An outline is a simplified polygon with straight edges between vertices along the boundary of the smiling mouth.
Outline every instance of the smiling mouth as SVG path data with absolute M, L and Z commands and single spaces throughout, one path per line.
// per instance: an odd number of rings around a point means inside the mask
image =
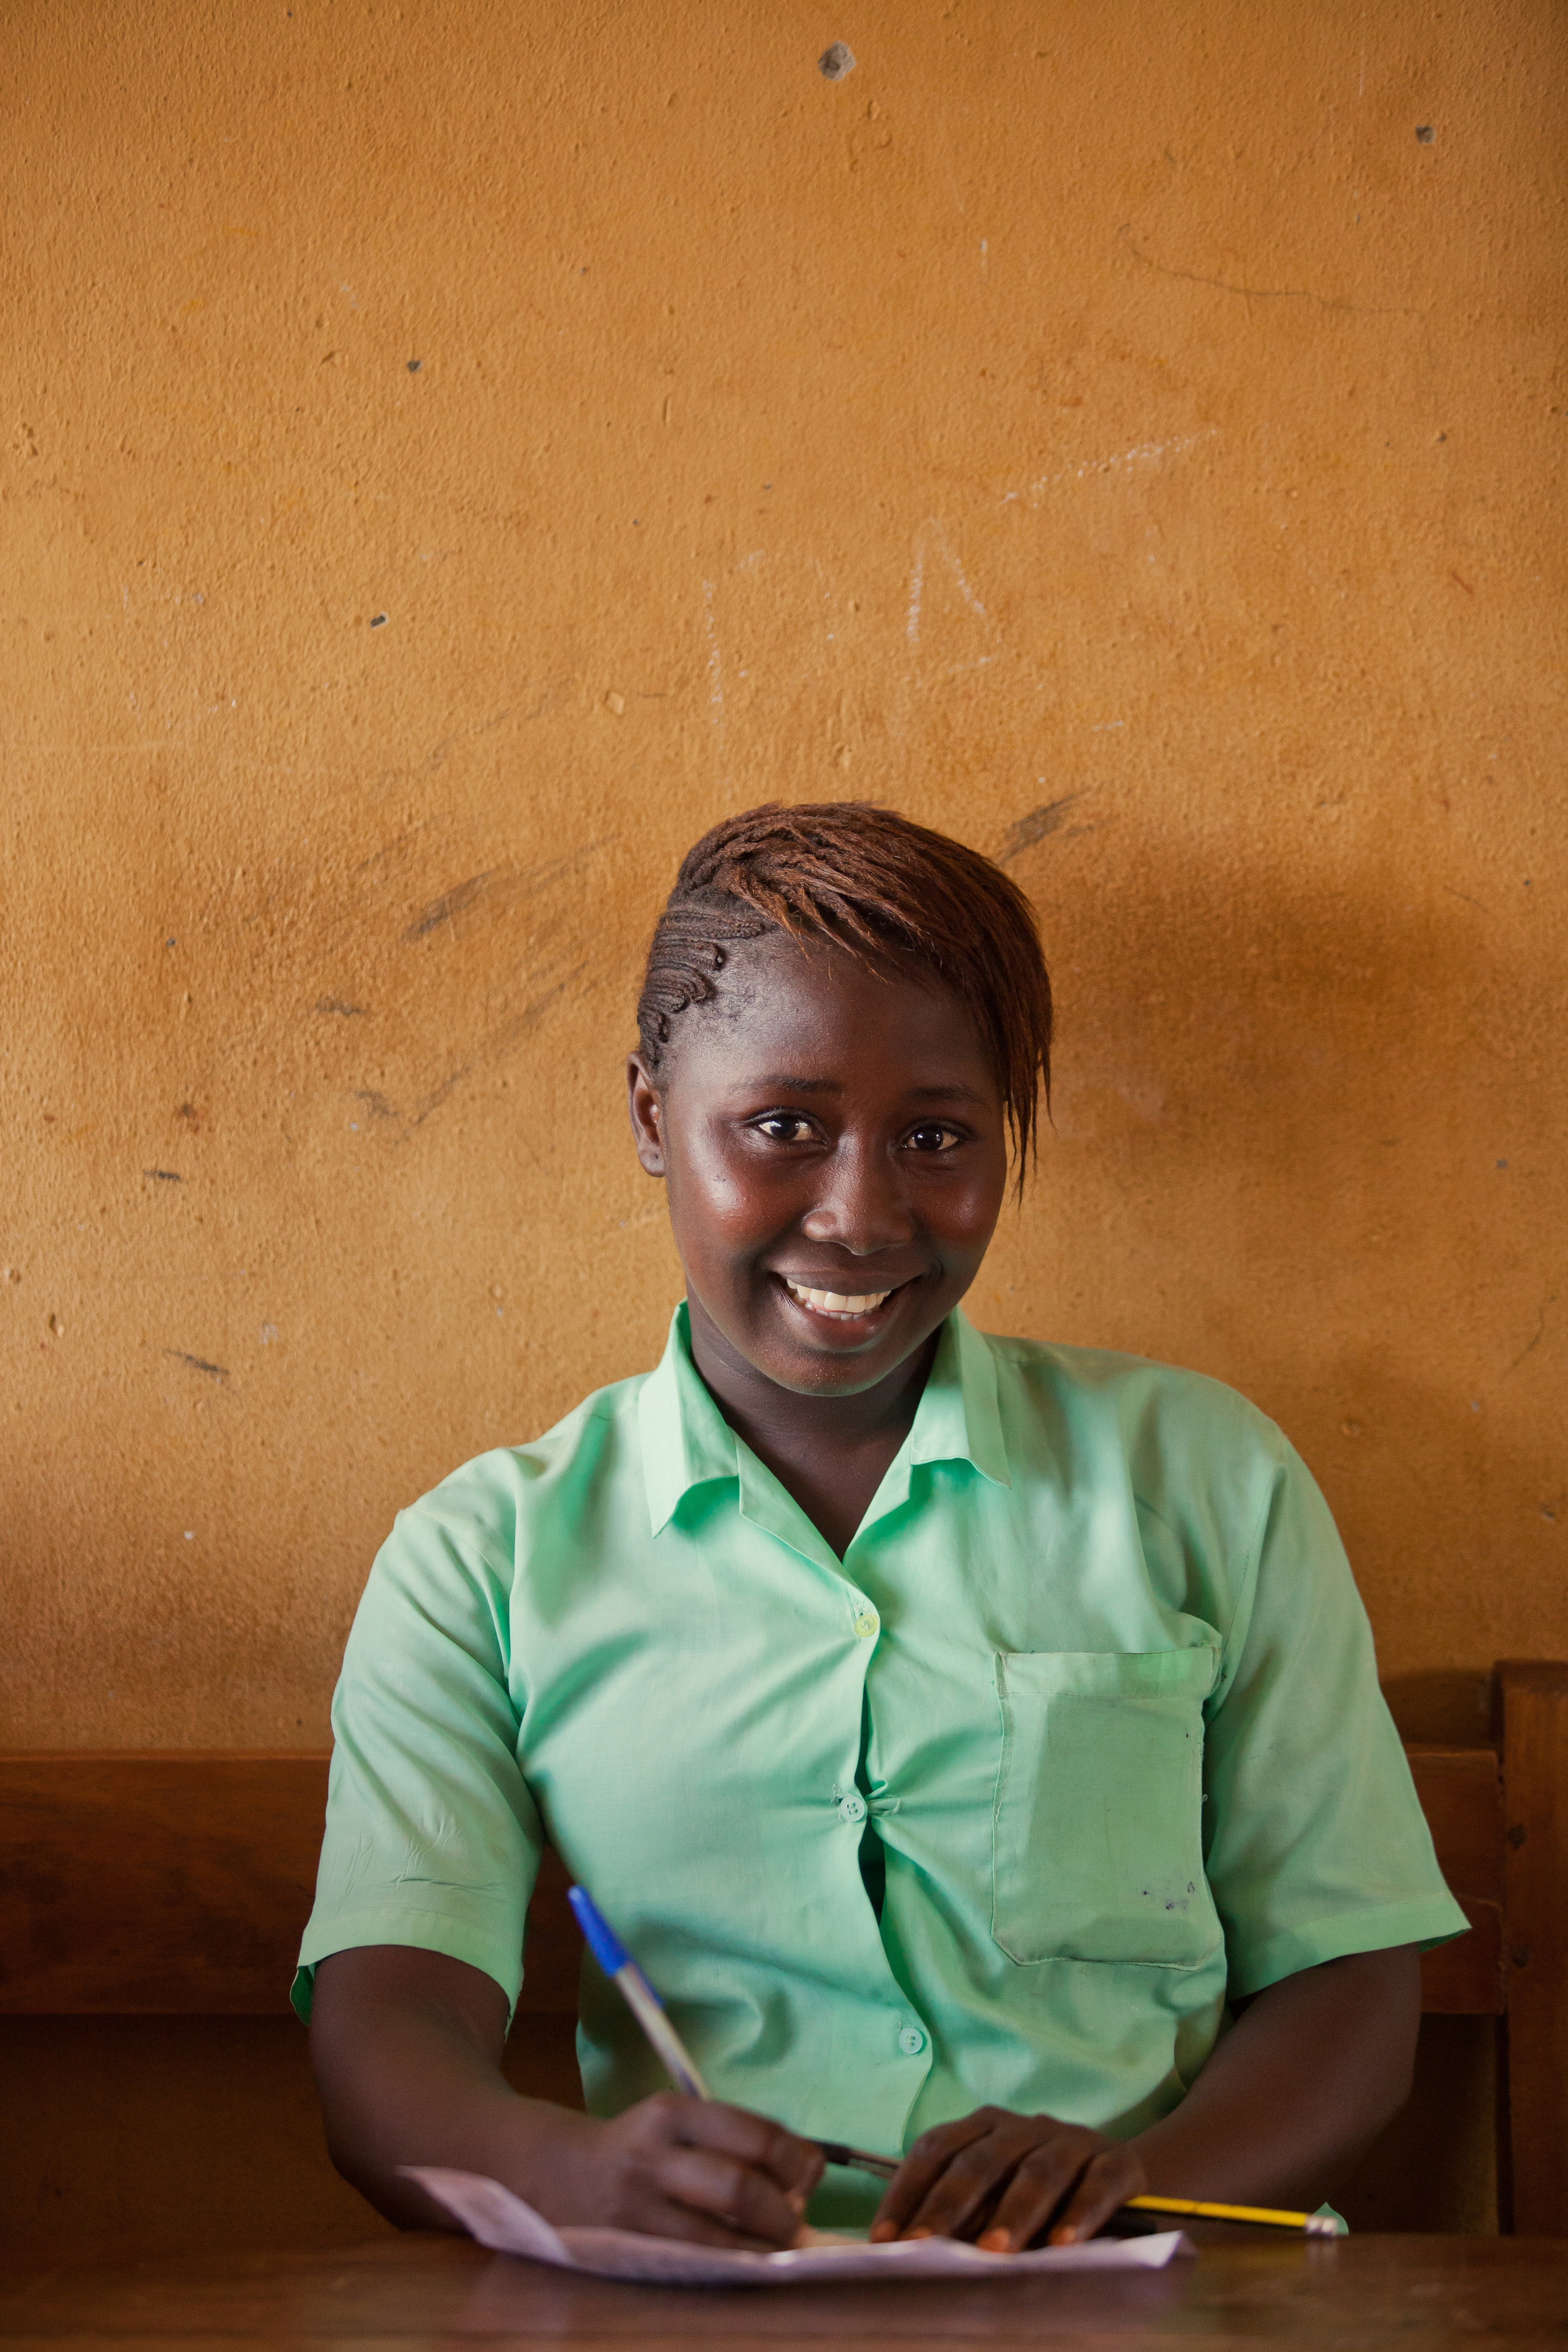
M 849 1319 L 870 1314 L 879 1308 L 900 1286 L 865 1294 L 845 1294 L 803 1286 L 781 1276 L 786 1288 L 798 1304 L 814 1313 L 834 1319 Z

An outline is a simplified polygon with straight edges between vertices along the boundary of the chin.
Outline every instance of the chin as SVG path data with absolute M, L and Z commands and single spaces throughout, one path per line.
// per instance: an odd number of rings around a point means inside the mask
M 859 1353 L 828 1344 L 816 1350 L 797 1343 L 781 1347 L 764 1345 L 748 1353 L 754 1367 L 776 1385 L 796 1393 L 821 1396 L 852 1396 L 874 1386 L 888 1376 L 922 1343 L 919 1339 L 903 1348 L 875 1345 Z

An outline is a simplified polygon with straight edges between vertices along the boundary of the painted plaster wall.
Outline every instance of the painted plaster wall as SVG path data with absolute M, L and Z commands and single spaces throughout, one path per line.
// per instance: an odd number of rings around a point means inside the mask
M 719 814 L 764 797 L 879 796 L 1005 856 L 1038 907 L 1061 988 L 1060 1077 L 1037 1188 L 1002 1235 L 973 1303 L 983 1324 L 1173 1357 L 1239 1384 L 1285 1423 L 1338 1510 L 1408 1720 L 1463 1728 L 1469 1674 L 1565 1644 L 1564 1258 L 1562 374 L 1564 16 L 1544 0 L 1269 6 L 1258 0 L 872 0 L 637 5 L 8 0 L 0 46 L 4 698 L 0 1256 L 5 1736 L 17 1745 L 315 1743 L 356 1591 L 395 1508 L 476 1450 L 540 1431 L 587 1389 L 652 1360 L 678 1286 L 658 1201 L 626 1140 L 619 1076 L 639 954 L 681 848 Z M 815 60 L 837 37 L 858 62 L 831 83 Z

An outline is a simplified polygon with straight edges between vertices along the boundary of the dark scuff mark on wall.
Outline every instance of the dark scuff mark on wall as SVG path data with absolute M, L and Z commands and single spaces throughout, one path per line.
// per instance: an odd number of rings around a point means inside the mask
M 159 1168 L 151 1168 L 142 1170 L 143 1178 L 163 1182 L 181 1183 L 184 1178 L 179 1172 Z
M 528 899 L 580 871 L 605 845 L 598 839 L 572 851 L 521 871 L 508 865 L 493 866 L 456 884 L 419 911 L 402 932 L 403 944 L 412 944 L 435 932 L 484 898 L 491 919 L 502 915 L 518 899 Z
M 228 1369 L 209 1360 L 201 1359 L 186 1351 L 165 1348 L 163 1352 L 166 1358 L 182 1362 L 190 1368 L 209 1376 L 226 1381 L 230 1376 Z
M 489 869 L 458 884 L 426 907 L 403 933 L 404 943 L 413 943 L 451 920 L 481 896 L 493 877 L 496 869 Z
M 584 958 L 548 986 L 541 989 L 519 1011 L 498 1023 L 485 1034 L 470 1059 L 446 1076 L 406 1110 L 376 1089 L 357 1089 L 353 1097 L 374 1118 L 400 1129 L 395 1139 L 399 1145 L 409 1140 L 476 1068 L 500 1062 L 537 1024 L 589 967 Z
M 467 1064 L 447 1075 L 407 1112 L 375 1089 L 357 1090 L 354 1097 L 374 1118 L 394 1124 L 402 1130 L 398 1141 L 406 1140 L 447 1101 L 456 1087 L 469 1073 L 472 1064 Z
M 1545 1297 L 1539 1310 L 1536 1328 L 1532 1337 L 1507 1367 L 1502 1377 L 1507 1379 L 1530 1357 L 1540 1345 L 1544 1336 L 1548 1311 L 1557 1299 L 1557 1294 L 1550 1294 Z M 1498 1162 L 1501 1167 L 1507 1163 Z
M 1075 793 L 1037 807 L 1016 822 L 1009 829 L 997 856 L 997 864 L 1005 865 L 1056 831 L 1065 823 L 1068 814 L 1083 794 Z

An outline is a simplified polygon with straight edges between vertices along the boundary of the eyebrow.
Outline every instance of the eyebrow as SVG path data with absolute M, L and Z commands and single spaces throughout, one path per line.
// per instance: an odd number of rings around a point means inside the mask
M 759 1092 L 802 1093 L 810 1095 L 838 1094 L 844 1091 L 841 1082 L 826 1077 L 815 1078 L 791 1074 L 771 1074 L 755 1080 L 753 1090 Z M 985 1098 L 980 1092 L 959 1082 L 919 1087 L 908 1090 L 909 1099 L 923 1102 L 943 1102 L 959 1101 L 983 1105 Z

